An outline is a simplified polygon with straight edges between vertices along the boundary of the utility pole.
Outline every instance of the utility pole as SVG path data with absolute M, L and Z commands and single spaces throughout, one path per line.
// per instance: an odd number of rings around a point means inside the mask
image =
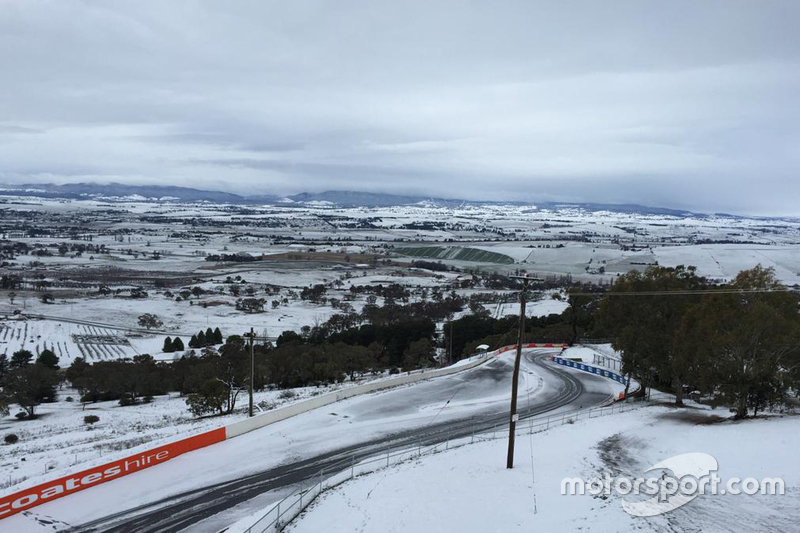
M 526 304 L 525 295 L 528 288 L 528 282 L 532 280 L 537 281 L 541 281 L 536 278 L 530 278 L 526 276 L 511 276 L 512 278 L 523 280 L 523 287 L 520 293 L 520 307 L 518 341 L 512 380 L 512 389 L 510 410 L 509 431 L 509 442 L 507 460 L 507 469 L 513 468 L 515 439 L 515 431 L 516 423 L 519 417 L 517 410 L 517 405 L 518 383 L 520 367 L 522 347 L 524 340 L 525 322 Z
M 254 417 L 254 412 L 253 394 L 254 390 L 254 344 L 255 340 L 267 340 L 266 336 L 262 337 L 258 337 L 256 336 L 253 328 L 251 326 L 250 332 L 242 335 L 244 337 L 249 339 L 250 351 L 250 368 L 249 391 L 249 417 Z
M 449 360 L 449 364 L 452 365 L 453 361 L 453 321 L 451 318 L 450 325 L 449 347 L 449 353 L 450 355 Z

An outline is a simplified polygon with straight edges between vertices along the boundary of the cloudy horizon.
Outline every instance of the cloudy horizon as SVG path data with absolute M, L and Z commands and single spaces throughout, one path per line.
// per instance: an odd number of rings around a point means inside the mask
M 26 1 L 0 0 L 0 70 L 0 183 L 116 182 L 139 185 L 173 185 L 246 194 L 279 194 L 347 190 L 479 200 L 551 201 L 642 204 L 713 212 L 800 216 L 800 106 L 800 32 L 796 31 L 800 2 L 676 1 L 441 3 L 403 2 L 97 2 L 72 0 Z

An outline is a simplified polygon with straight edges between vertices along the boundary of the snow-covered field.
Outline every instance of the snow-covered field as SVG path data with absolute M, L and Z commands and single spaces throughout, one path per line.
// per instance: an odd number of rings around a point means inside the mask
M 737 422 L 719 419 L 728 414 L 698 408 L 677 410 L 669 407 L 657 406 L 569 424 L 517 440 L 514 470 L 505 469 L 506 440 L 484 442 L 417 459 L 358 478 L 326 492 L 286 530 L 295 533 L 429 531 L 461 533 L 523 531 L 571 532 L 575 531 L 620 532 L 657 531 L 669 532 L 794 531 L 800 520 L 800 472 L 797 468 L 797 437 L 800 433 L 800 416 L 773 417 Z M 674 511 L 650 518 L 632 517 L 622 509 L 621 496 L 561 495 L 561 479 L 568 477 L 603 477 L 606 471 L 617 476 L 642 477 L 646 468 L 674 455 L 699 451 L 714 456 L 718 462 L 721 479 L 781 477 L 787 486 L 785 495 L 703 495 Z

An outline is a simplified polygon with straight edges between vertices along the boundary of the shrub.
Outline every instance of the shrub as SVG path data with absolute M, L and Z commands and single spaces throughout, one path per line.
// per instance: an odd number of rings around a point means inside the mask
M 282 399 L 286 400 L 295 398 L 296 394 L 294 391 L 290 390 L 284 390 L 279 394 L 279 398 Z
M 66 397 L 65 401 L 68 402 L 74 402 L 74 398 L 71 396 L 67 396 L 69 397 Z
M 98 422 L 99 422 L 100 418 L 98 416 L 94 415 L 88 415 L 84 417 L 84 423 L 91 426 L 92 425 Z
M 10 445 L 16 444 L 19 440 L 19 437 L 15 434 L 9 434 L 5 435 L 4 440 L 5 444 Z
M 120 398 L 118 404 L 121 406 L 130 406 L 135 404 L 134 400 L 133 399 L 130 395 L 126 394 L 121 397 Z

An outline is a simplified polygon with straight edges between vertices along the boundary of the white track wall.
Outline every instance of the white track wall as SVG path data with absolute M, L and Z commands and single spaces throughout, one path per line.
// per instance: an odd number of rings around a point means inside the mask
M 236 422 L 225 427 L 227 440 L 232 438 L 308 411 L 334 403 L 341 400 L 376 391 L 447 375 L 473 368 L 494 357 L 506 348 L 477 357 L 473 361 L 454 366 L 422 372 L 410 373 L 380 381 L 371 382 L 342 390 L 325 394 L 282 408 Z

